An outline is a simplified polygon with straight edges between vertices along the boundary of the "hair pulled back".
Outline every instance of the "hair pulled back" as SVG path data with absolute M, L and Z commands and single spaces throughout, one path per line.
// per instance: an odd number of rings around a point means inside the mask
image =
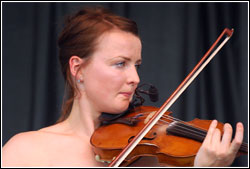
M 139 38 L 137 26 L 135 22 L 124 17 L 113 14 L 111 11 L 102 7 L 89 7 L 83 9 L 79 11 L 75 14 L 66 18 L 64 27 L 60 35 L 58 40 L 59 52 L 59 57 L 61 68 L 65 81 L 65 94 L 63 103 L 62 108 L 62 113 L 60 118 L 58 122 L 64 121 L 69 115 L 71 111 L 74 99 L 76 94 L 77 88 L 71 77 L 69 66 L 69 61 L 72 56 L 77 56 L 81 58 L 89 59 L 91 55 L 95 50 L 97 39 L 104 33 L 109 31 L 113 29 L 118 29 L 127 32 L 131 33 Z

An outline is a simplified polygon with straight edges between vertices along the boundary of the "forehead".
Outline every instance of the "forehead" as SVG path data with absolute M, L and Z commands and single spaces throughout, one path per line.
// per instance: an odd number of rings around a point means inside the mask
M 139 38 L 131 33 L 126 32 L 118 30 L 113 30 L 103 34 L 97 41 L 96 52 L 94 53 L 102 53 L 103 56 L 113 56 L 119 55 L 132 56 L 139 58 L 141 57 L 141 42 Z
M 126 42 L 130 41 L 128 42 L 140 43 L 140 39 L 136 36 L 133 34 L 129 32 L 122 31 L 117 29 L 114 29 L 112 30 L 104 33 L 99 37 L 98 42 L 99 44 L 103 42 L 107 43 L 108 41 L 108 43 L 113 42 L 118 43 L 122 43 L 126 44 Z

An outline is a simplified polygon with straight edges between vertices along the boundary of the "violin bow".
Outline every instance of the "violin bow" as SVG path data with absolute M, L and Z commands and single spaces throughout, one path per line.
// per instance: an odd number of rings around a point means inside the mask
M 225 28 L 223 31 L 214 43 L 198 63 L 182 82 L 178 87 L 165 102 L 159 109 L 146 124 L 143 128 L 132 140 L 121 152 L 109 165 L 109 167 L 118 167 L 142 139 L 151 129 L 169 108 L 178 98 L 191 83 L 198 75 L 204 68 L 213 58 L 225 44 L 231 37 L 235 29 L 231 29 Z M 222 40 L 223 36 L 226 35 L 226 36 L 223 41 Z M 221 43 L 218 42 L 222 41 Z M 219 46 L 216 48 L 214 47 Z

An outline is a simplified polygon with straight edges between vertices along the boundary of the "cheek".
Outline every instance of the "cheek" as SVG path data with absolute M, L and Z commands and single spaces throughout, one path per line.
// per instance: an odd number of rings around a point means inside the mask
M 85 87 L 85 92 L 89 101 L 90 101 L 100 110 L 106 110 L 116 109 L 116 105 L 118 110 L 119 108 L 119 104 L 121 105 L 118 95 L 119 92 L 121 92 L 126 82 L 126 76 L 121 72 L 117 70 L 113 70 L 112 68 L 102 67 L 103 68 L 99 67 L 95 69 L 91 69 L 85 79 L 86 82 L 84 83 Z M 125 106 L 122 107 L 126 107 L 126 104 Z
M 124 84 L 126 80 L 124 79 L 126 79 L 124 75 L 116 71 L 102 69 L 98 69 L 94 71 L 93 72 L 91 79 L 92 77 L 92 83 L 93 87 L 97 88 L 98 89 L 98 93 L 100 92 L 113 94 L 117 92 L 121 89 Z M 91 85 L 90 87 L 92 87 Z

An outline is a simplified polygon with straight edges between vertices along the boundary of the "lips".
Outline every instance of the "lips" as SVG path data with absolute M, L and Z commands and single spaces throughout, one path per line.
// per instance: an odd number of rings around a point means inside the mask
M 120 94 L 121 94 L 127 98 L 130 98 L 132 96 L 133 92 L 120 92 Z

